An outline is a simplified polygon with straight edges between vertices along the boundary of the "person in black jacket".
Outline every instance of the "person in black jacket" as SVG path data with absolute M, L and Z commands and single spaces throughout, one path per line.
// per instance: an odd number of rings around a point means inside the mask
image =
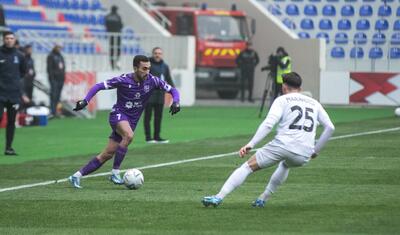
M 15 131 L 15 123 L 17 111 L 18 110 L 21 99 L 26 103 L 30 101 L 23 92 L 23 80 L 26 70 L 25 60 L 23 54 L 16 50 L 15 45 L 16 39 L 14 33 L 9 31 L 3 33 L 3 46 L 0 47 L 0 123 L 3 117 L 4 107 L 7 111 L 6 143 L 4 155 L 17 155 L 15 151 L 12 147 Z
M 50 108 L 53 116 L 57 116 L 57 106 L 59 102 L 65 78 L 65 62 L 63 57 L 61 53 L 61 45 L 56 45 L 47 57 L 47 70 L 49 78 L 50 88 Z
M 241 72 L 241 101 L 244 102 L 245 80 L 249 81 L 248 82 L 248 101 L 250 102 L 254 102 L 252 96 L 253 87 L 254 79 L 254 70 L 257 65 L 258 65 L 259 61 L 259 57 L 256 51 L 252 49 L 251 44 L 252 43 L 248 43 L 246 49 L 240 52 L 240 53 L 236 59 L 236 63 L 239 67 Z
M 162 116 L 163 112 L 164 102 L 164 98 L 165 92 L 162 90 L 154 90 L 145 108 L 144 117 L 144 124 L 146 143 L 167 143 L 170 141 L 160 137 Z M 163 50 L 159 47 L 155 47 L 152 51 L 152 56 L 150 59 L 151 64 L 150 71 L 151 74 L 158 77 L 174 87 L 174 84 L 171 77 L 170 72 L 169 66 L 164 62 L 163 57 Z M 154 109 L 154 134 L 152 139 L 150 124 L 152 113 Z
M 110 56 L 110 60 L 111 68 L 113 69 L 118 68 L 116 64 L 119 59 L 121 51 L 121 33 L 123 26 L 122 20 L 120 16 L 117 12 L 118 8 L 117 6 L 113 5 L 111 9 L 111 12 L 105 16 L 105 23 L 106 31 L 110 34 L 109 38 Z
M 33 90 L 34 85 L 33 84 L 36 74 L 34 65 L 34 61 L 32 57 L 32 46 L 30 45 L 26 45 L 24 48 L 26 67 L 26 73 L 24 77 L 25 93 L 30 100 L 32 100 Z

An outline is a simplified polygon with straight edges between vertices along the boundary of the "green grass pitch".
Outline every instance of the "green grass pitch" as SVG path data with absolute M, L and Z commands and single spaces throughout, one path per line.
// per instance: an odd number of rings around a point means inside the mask
M 232 171 L 244 161 L 235 155 L 212 159 L 143 170 L 146 182 L 141 189 L 132 191 L 110 183 L 105 176 L 83 179 L 84 190 L 74 190 L 67 182 L 4 192 L 0 192 L 0 234 L 201 234 L 397 234 L 400 230 L 400 130 L 382 133 L 332 140 L 317 159 L 312 161 L 305 167 L 292 169 L 287 180 L 263 209 L 251 208 L 250 204 L 263 190 L 274 168 L 263 170 L 251 175 L 241 187 L 228 196 L 219 208 L 204 208 L 199 201 L 203 196 L 216 193 Z M 74 172 L 105 146 L 110 131 L 107 120 L 107 113 L 101 112 L 95 120 L 66 119 L 51 121 L 49 126 L 17 129 L 15 147 L 20 155 L 16 157 L 0 156 L 0 189 L 50 180 L 65 178 Z M 182 160 L 236 151 L 250 139 L 261 121 L 255 108 L 194 107 L 185 109 L 172 118 L 165 112 L 162 136 L 172 139 L 169 145 L 145 145 L 142 124 L 138 125 L 133 143 L 122 165 L 124 169 Z M 400 127 L 400 118 L 395 117 L 391 108 L 327 108 L 336 126 L 335 136 Z M 108 162 L 97 173 L 110 171 L 112 163 Z M 4 130 L 0 129 L 0 143 L 4 144 Z M 272 133 L 264 143 L 272 138 Z

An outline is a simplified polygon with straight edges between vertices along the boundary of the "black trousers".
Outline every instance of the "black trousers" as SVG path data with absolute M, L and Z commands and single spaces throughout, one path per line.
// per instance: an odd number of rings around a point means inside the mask
M 151 135 L 151 129 L 150 125 L 153 109 L 154 111 L 154 136 L 153 134 L 154 139 L 158 139 L 160 138 L 161 124 L 164 104 L 150 103 L 148 103 L 145 108 L 144 117 L 144 125 L 146 141 L 147 140 L 153 139 Z
M 119 59 L 121 52 L 121 36 L 117 35 L 112 35 L 109 40 L 110 54 L 110 60 L 111 68 L 114 69 L 115 69 L 116 65 L 116 63 Z
M 30 100 L 32 100 L 33 94 L 33 89 L 34 87 L 33 82 L 28 82 L 26 81 L 24 85 L 25 94 L 27 95 Z
M 49 79 L 50 81 L 50 108 L 53 115 L 56 115 L 57 113 L 57 104 L 59 103 L 63 86 L 64 84 L 64 76 L 60 76 L 58 77 L 54 77 Z
M 10 102 L 6 102 L 0 101 L 0 123 L 1 121 L 3 116 L 4 110 L 5 107 L 7 111 L 7 117 L 6 136 L 6 149 L 11 148 L 14 137 L 15 131 L 15 124 L 18 107 L 18 104 L 15 104 Z
M 248 81 L 247 85 L 248 95 L 248 100 L 252 100 L 253 89 L 254 79 L 254 67 L 250 68 L 245 68 L 241 69 L 241 100 L 244 101 L 244 95 L 246 87 L 245 88 L 245 83 L 246 79 Z
M 282 84 L 279 84 L 275 82 L 274 85 L 274 96 L 273 100 L 275 100 L 278 96 L 282 95 Z

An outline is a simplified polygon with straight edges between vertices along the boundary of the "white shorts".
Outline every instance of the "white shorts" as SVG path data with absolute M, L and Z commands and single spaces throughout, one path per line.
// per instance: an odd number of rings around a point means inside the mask
M 266 168 L 274 165 L 282 161 L 289 167 L 297 167 L 302 166 L 309 162 L 310 158 L 310 156 L 302 156 L 291 152 L 284 149 L 280 147 L 271 145 L 272 144 L 268 144 L 257 150 L 255 155 L 257 163 L 260 168 Z

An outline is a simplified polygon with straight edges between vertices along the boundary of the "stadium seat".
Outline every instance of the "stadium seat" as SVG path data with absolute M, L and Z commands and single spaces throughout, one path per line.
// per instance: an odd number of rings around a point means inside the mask
M 317 11 L 317 7 L 315 5 L 309 4 L 307 5 L 305 5 L 304 10 L 304 14 L 307 16 L 317 16 L 318 12 Z
M 334 58 L 344 58 L 345 56 L 345 52 L 343 48 L 341 47 L 333 47 L 331 51 L 331 57 Z
M 359 30 L 369 30 L 370 28 L 370 24 L 368 20 L 366 19 L 361 19 L 357 21 L 356 25 L 356 29 Z
M 360 47 L 353 47 L 350 52 L 350 58 L 354 58 L 352 59 L 356 58 L 359 59 L 364 57 L 364 52 L 362 48 Z
M 386 36 L 382 33 L 375 33 L 372 38 L 372 43 L 376 45 L 381 45 L 386 43 Z
M 348 42 L 348 36 L 347 34 L 343 32 L 340 32 L 336 34 L 335 37 L 335 43 L 338 44 L 347 44 Z
M 373 10 L 371 6 L 372 5 L 362 5 L 359 10 L 359 15 L 365 17 L 374 15 L 373 14 Z
M 71 9 L 75 10 L 79 10 L 80 6 L 79 5 L 79 1 L 77 0 L 72 0 L 70 3 Z
M 400 16 L 400 6 L 399 6 L 396 11 L 396 16 Z
M 391 7 L 388 5 L 381 5 L 378 10 L 378 16 L 385 17 L 390 16 L 392 12 Z
M 299 10 L 297 6 L 298 5 L 292 4 L 288 4 L 286 7 L 286 14 L 290 16 L 298 16 L 299 14 Z
M 341 16 L 345 16 L 346 17 L 350 16 L 354 16 L 354 9 L 352 5 L 344 5 L 341 9 Z
M 369 58 L 372 59 L 379 59 L 383 57 L 383 53 L 382 48 L 378 47 L 372 47 L 369 52 Z
M 309 0 L 309 2 L 321 2 L 321 0 Z
M 327 0 L 327 2 L 339 2 L 339 0 Z
M 375 0 L 363 0 L 363 2 L 375 2 Z
M 345 2 L 357 2 L 359 0 L 345 0 Z
M 394 45 L 400 45 L 400 33 L 394 33 L 391 37 L 391 44 Z
M 387 30 L 389 28 L 389 24 L 387 20 L 383 19 L 378 19 L 375 24 L 375 30 Z
M 293 2 L 303 2 L 303 0 L 290 0 Z
M 306 30 L 310 30 L 314 29 L 314 25 L 312 20 L 308 18 L 306 18 L 302 20 L 300 26 L 302 29 Z
M 396 48 L 390 48 L 390 50 L 389 54 L 391 59 L 400 59 L 400 48 L 394 47 Z
M 326 5 L 325 4 L 322 10 L 323 17 L 324 16 L 335 16 L 336 14 L 336 10 L 334 6 L 330 4 Z
M 317 38 L 325 39 L 325 40 L 328 45 L 329 41 L 330 43 L 329 36 L 328 34 L 324 32 L 321 32 L 317 34 L 316 37 Z
M 298 34 L 299 38 L 304 39 L 306 39 L 310 38 L 310 37 L 309 33 L 305 32 L 299 32 Z
M 319 23 L 319 29 L 324 30 L 332 30 L 333 26 L 332 28 L 332 24 L 331 20 L 327 19 L 321 19 Z
M 351 22 L 347 19 L 342 19 L 338 21 L 338 29 L 341 30 L 350 30 L 351 28 Z
M 287 18 L 285 18 L 282 22 L 284 23 L 287 28 L 292 29 L 296 29 L 296 25 L 291 19 Z
M 81 0 L 80 7 L 81 10 L 88 10 L 89 8 L 89 4 L 88 0 Z
M 399 31 L 400 29 L 400 19 L 396 20 L 394 23 L 393 30 Z
M 367 43 L 367 38 L 366 34 L 362 32 L 359 32 L 355 34 L 354 37 L 353 43 L 356 45 L 362 45 Z
M 281 10 L 279 5 L 275 4 L 275 5 L 272 4 L 268 6 L 268 11 L 272 14 L 276 16 L 278 16 L 282 15 Z

